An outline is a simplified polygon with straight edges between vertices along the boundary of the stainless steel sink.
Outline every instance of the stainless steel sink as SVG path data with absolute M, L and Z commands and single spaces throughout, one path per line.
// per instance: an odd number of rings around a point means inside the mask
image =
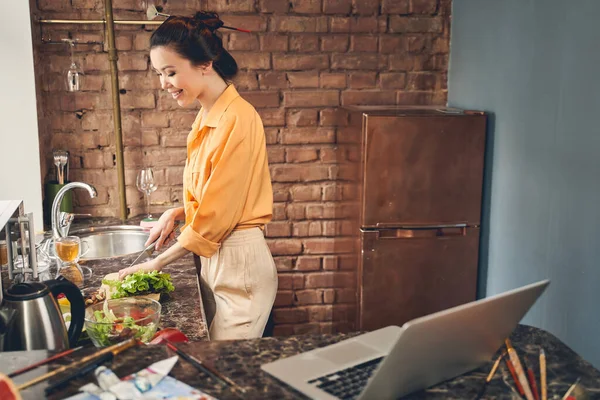
M 145 247 L 144 245 L 149 236 L 149 230 L 139 226 L 129 225 L 118 225 L 116 226 L 98 226 L 81 229 L 72 229 L 68 234 L 80 237 L 82 242 L 86 242 L 87 246 L 82 243 L 83 251 L 89 245 L 89 249 L 81 258 L 81 260 L 92 260 L 116 258 L 129 256 L 141 252 Z

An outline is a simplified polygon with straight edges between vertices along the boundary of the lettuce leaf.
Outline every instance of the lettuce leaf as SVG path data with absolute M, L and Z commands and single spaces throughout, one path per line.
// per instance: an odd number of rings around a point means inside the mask
M 171 281 L 170 274 L 153 271 L 149 272 L 139 271 L 129 275 L 122 280 L 107 280 L 105 279 L 101 282 L 115 289 L 114 293 L 112 294 L 111 298 L 119 298 L 137 295 L 141 295 L 155 293 L 168 293 L 173 291 L 174 287 Z

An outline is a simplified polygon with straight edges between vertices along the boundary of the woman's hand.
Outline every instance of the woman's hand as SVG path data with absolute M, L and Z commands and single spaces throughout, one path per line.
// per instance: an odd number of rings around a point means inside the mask
M 119 270 L 118 275 L 119 280 L 123 279 L 127 276 L 136 272 L 141 271 L 147 272 L 156 271 L 161 271 L 161 266 L 157 263 L 156 258 L 143 263 Z
M 146 241 L 145 246 L 149 245 L 156 240 L 157 240 L 155 247 L 156 250 L 160 250 L 163 244 L 167 244 L 174 239 L 175 235 L 174 229 L 176 220 L 177 214 L 173 208 L 164 212 L 159 219 L 156 225 L 151 229 L 148 240 Z

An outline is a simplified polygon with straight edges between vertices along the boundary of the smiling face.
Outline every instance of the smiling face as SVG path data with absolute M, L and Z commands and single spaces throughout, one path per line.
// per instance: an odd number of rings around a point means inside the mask
M 189 60 L 182 57 L 176 52 L 170 48 L 165 46 L 151 48 L 150 56 L 152 67 L 160 78 L 162 88 L 168 91 L 181 107 L 185 107 L 191 104 L 201 96 L 208 86 L 204 74 L 211 69 L 211 65 L 194 67 Z

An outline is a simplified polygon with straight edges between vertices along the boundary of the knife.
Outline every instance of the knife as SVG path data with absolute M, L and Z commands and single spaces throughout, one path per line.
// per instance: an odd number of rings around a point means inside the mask
M 160 237 L 153 242 L 149 245 L 143 250 L 141 251 L 137 257 L 129 266 L 130 267 L 134 266 L 136 263 L 145 257 L 150 257 L 154 251 L 156 243 Z M 173 232 L 175 232 L 179 227 L 179 223 L 175 223 L 173 228 Z

